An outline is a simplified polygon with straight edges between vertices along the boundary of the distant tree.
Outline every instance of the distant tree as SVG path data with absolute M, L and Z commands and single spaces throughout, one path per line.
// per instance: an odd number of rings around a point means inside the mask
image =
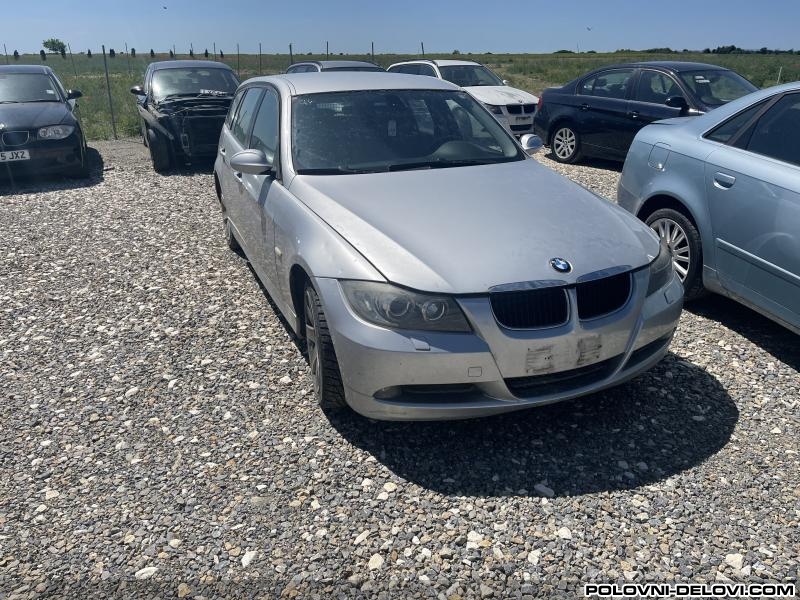
M 170 49 L 169 53 L 169 57 L 172 59 L 174 58 L 174 54 L 173 50 Z
M 44 50 L 40 50 L 40 57 L 42 61 L 46 61 L 46 54 Z
M 598 53 L 594 50 L 590 50 L 586 51 L 586 54 L 594 54 Z
M 224 59 L 225 56 L 223 51 L 220 49 L 219 51 L 220 59 Z
M 45 49 L 50 52 L 54 54 L 59 54 L 66 51 L 66 44 L 62 41 L 56 38 L 49 38 L 51 39 L 44 40 L 42 44 Z
M 133 58 L 137 57 L 136 56 L 136 52 L 135 48 L 131 48 L 130 51 L 130 56 Z
M 190 50 L 189 54 L 191 58 L 194 58 L 194 54 L 193 49 L 190 48 Z
M 114 58 L 116 57 L 116 53 L 114 49 L 110 47 L 109 52 L 109 57 L 113 59 Z
M 87 56 L 88 58 L 92 58 L 92 53 L 91 49 L 88 49 L 87 52 Z
M 342 52 L 340 52 L 339 55 L 342 56 L 345 54 Z
M 314 54 L 311 52 L 307 52 L 306 54 L 307 56 L 311 56 Z
M 16 50 L 14 50 L 13 57 L 14 55 L 14 60 L 17 61 L 19 60 L 19 56 L 20 56 L 18 51 Z
M 460 50 L 456 49 L 455 48 L 452 52 L 452 55 L 459 55 L 461 54 Z
M 204 52 L 204 56 L 207 60 L 209 57 L 209 53 L 207 49 L 205 49 Z
M 769 52 L 768 48 L 764 47 L 763 47 L 759 49 L 759 53 L 762 54 L 768 54 Z
M 62 48 L 60 52 L 62 59 L 66 59 L 66 50 Z
M 574 54 L 574 51 L 565 49 L 561 49 L 563 50 L 558 50 L 554 53 L 557 54 Z
M 153 58 L 155 57 L 155 54 L 153 49 L 150 49 L 150 57 Z
M 705 54 L 709 54 L 711 53 L 711 49 L 709 48 L 705 48 L 702 52 Z

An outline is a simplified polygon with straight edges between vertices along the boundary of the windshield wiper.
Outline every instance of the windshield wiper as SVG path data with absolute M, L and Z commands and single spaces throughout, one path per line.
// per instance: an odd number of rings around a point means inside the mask
M 298 175 L 328 175 L 351 174 L 360 174 L 369 173 L 374 171 L 352 169 L 345 167 L 332 167 L 328 168 L 309 168 L 299 169 L 296 171 Z
M 9 101 L 0 101 L 0 104 L 17 103 L 32 103 L 53 102 L 60 103 L 60 100 L 54 99 L 35 99 L 31 100 Z
M 386 171 L 396 171 L 420 169 L 430 169 L 454 167 L 493 164 L 506 161 L 500 161 L 485 159 L 444 160 L 439 160 L 425 161 L 406 163 L 400 163 L 388 165 Z

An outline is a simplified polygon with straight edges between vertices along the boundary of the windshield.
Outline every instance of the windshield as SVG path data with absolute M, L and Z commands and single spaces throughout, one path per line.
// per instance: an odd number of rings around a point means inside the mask
M 6 73 L 0 75 L 0 103 L 43 102 L 61 102 L 61 97 L 56 88 L 53 81 L 49 75 L 36 73 Z
M 442 78 L 461 87 L 484 86 L 503 86 L 502 80 L 487 68 L 481 65 L 460 65 L 456 66 L 440 66 L 439 68 Z
M 402 90 L 367 90 L 300 95 L 294 98 L 292 108 L 293 160 L 297 174 L 339 174 L 450 167 L 522 160 L 524 156 L 513 139 L 479 103 L 464 91 Z
M 680 77 L 701 102 L 709 106 L 719 106 L 757 90 L 758 88 L 736 73 L 728 70 L 709 70 L 707 71 L 696 71 L 680 73 Z
M 151 86 L 153 98 L 158 101 L 174 95 L 182 96 L 199 95 L 208 95 L 212 96 L 225 95 L 233 95 L 239 83 L 232 71 L 220 68 L 171 68 L 154 71 Z

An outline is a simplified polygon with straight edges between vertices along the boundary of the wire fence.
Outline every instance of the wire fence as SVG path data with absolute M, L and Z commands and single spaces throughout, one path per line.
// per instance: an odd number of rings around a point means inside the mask
M 369 60 L 385 67 L 395 62 L 412 58 L 467 58 L 486 64 L 514 86 L 538 94 L 546 87 L 565 83 L 592 69 L 615 62 L 664 59 L 712 62 L 734 69 L 761 87 L 800 79 L 800 57 L 792 54 L 763 55 L 759 54 L 729 55 L 690 53 L 645 54 L 631 51 L 609 54 L 583 53 L 525 54 L 462 53 L 457 50 L 446 53 L 426 54 L 424 42 L 419 42 L 419 51 L 414 54 L 375 54 L 374 42 L 363 54 L 332 52 L 330 42 L 324 42 L 325 52 L 297 52 L 293 44 L 289 44 L 286 53 L 263 53 L 259 42 L 257 53 L 241 53 L 239 44 L 232 45 L 229 53 L 212 41 L 211 46 L 202 48 L 189 44 L 188 52 L 180 53 L 174 44 L 165 52 L 156 52 L 152 49 L 141 50 L 123 43 L 120 50 L 101 44 L 98 50 L 74 51 L 68 43 L 62 53 L 20 53 L 3 45 L 4 59 L 7 64 L 44 64 L 53 68 L 67 88 L 82 90 L 80 118 L 88 139 L 114 139 L 139 135 L 140 126 L 136 103 L 130 88 L 141 83 L 147 65 L 154 61 L 181 59 L 206 59 L 224 63 L 236 71 L 240 79 L 284 72 L 289 65 L 300 60 L 346 59 L 353 60 Z

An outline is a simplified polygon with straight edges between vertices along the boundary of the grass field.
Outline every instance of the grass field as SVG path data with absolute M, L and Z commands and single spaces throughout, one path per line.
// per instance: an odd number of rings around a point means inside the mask
M 650 54 L 633 52 L 606 54 L 462 54 L 458 56 L 447 54 L 428 54 L 428 58 L 462 58 L 482 62 L 494 70 L 514 86 L 537 94 L 546 87 L 562 84 L 590 70 L 607 64 L 645 60 L 683 60 L 712 63 L 734 69 L 761 87 L 775 85 L 782 67 L 781 82 L 800 80 L 800 55 L 783 54 L 777 55 L 744 54 L 738 55 L 713 55 L 697 53 L 663 54 Z M 81 90 L 85 96 L 80 100 L 82 120 L 89 139 L 110 139 L 113 135 L 102 56 L 96 53 L 90 58 L 81 53 L 64 59 L 57 55 L 49 55 L 45 63 L 37 55 L 20 55 L 19 61 L 9 58 L 11 64 L 45 64 L 56 71 L 66 87 Z M 129 92 L 130 87 L 140 83 L 147 64 L 152 61 L 169 59 L 167 55 L 157 54 L 154 59 L 147 54 L 134 57 L 118 54 L 114 59 L 108 58 L 110 84 L 118 135 L 122 137 L 139 134 L 134 98 Z M 242 79 L 262 74 L 274 74 L 284 71 L 289 64 L 289 54 L 242 55 L 237 59 L 236 55 L 226 54 L 224 62 L 239 72 Z M 375 62 L 383 66 L 418 56 L 383 54 L 375 56 Z M 295 55 L 295 60 L 325 59 L 325 55 Z M 364 55 L 330 55 L 338 59 L 369 59 Z M 180 54 L 177 58 L 190 58 Z

